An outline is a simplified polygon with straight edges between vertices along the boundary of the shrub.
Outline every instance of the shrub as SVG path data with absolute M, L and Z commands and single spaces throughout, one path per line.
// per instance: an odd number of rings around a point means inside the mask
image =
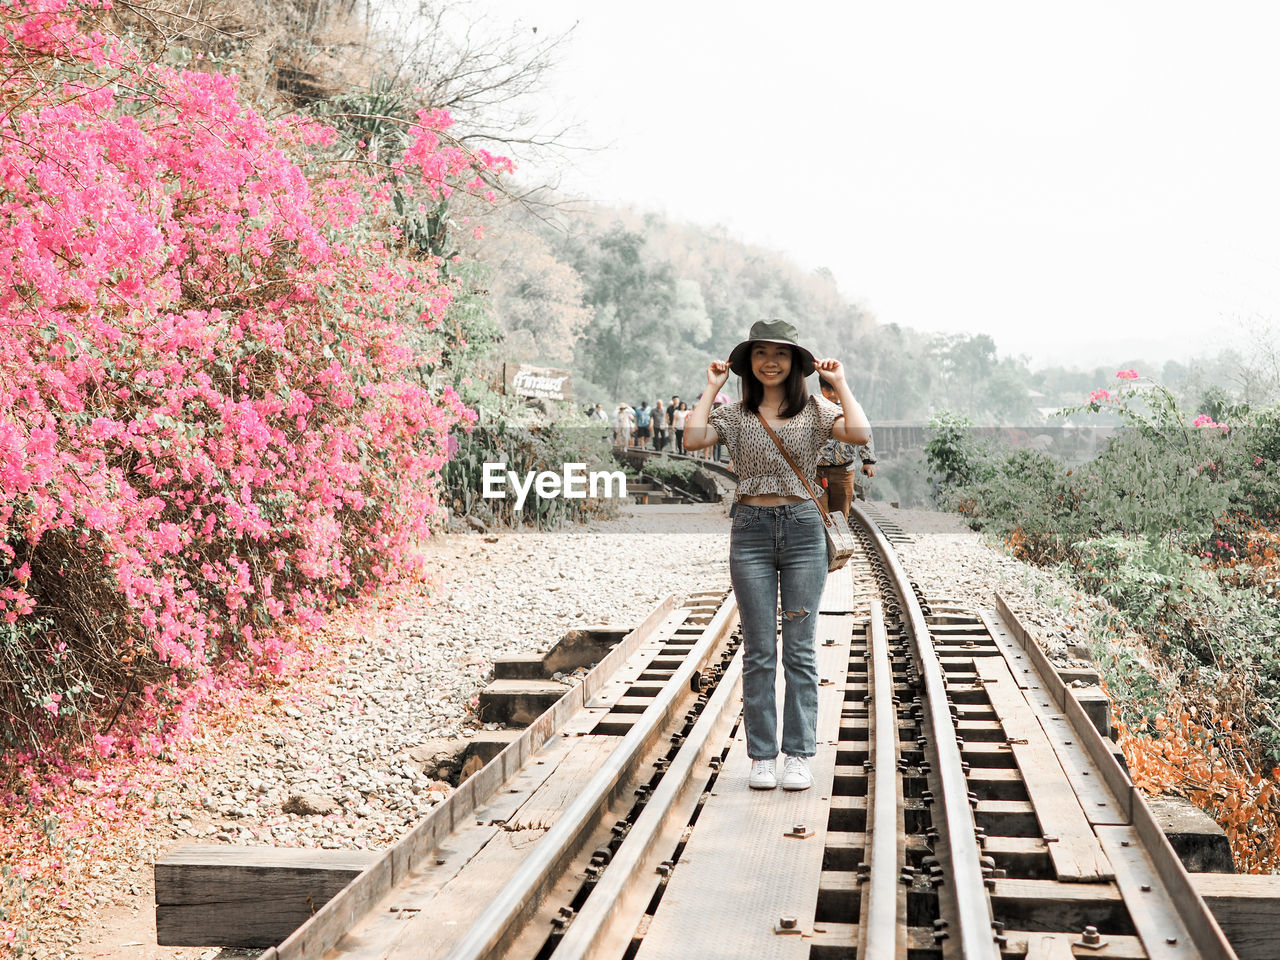
M 687 459 L 675 459 L 663 453 L 663 456 L 648 458 L 643 466 L 643 472 L 663 481 L 683 487 L 687 487 L 689 480 L 698 469 L 697 464 Z
M 404 568 L 407 547 L 438 515 L 437 483 L 451 429 L 471 415 L 452 389 L 410 379 L 426 358 L 405 347 L 404 328 L 435 329 L 452 295 L 438 261 L 402 244 L 387 181 L 428 205 L 458 185 L 481 190 L 476 172 L 506 163 L 443 143 L 447 114 L 419 112 L 404 156 L 388 168 L 346 165 L 334 154 L 332 129 L 292 114 L 271 121 L 240 101 L 233 78 L 148 63 L 127 46 L 91 29 L 89 11 L 54 0 L 5 0 L 0 5 L 0 67 L 9 134 L 0 144 L 0 313 L 0 406 L 0 610 L 12 631 L 0 654 L 0 733 L 9 745 L 31 744 L 45 727 L 74 725 L 93 712 L 94 701 L 130 685 L 162 698 L 175 690 L 161 682 L 200 674 L 220 657 L 275 658 L 273 627 L 283 616 L 314 620 L 334 601 L 395 576 Z
M 522 477 L 529 471 L 560 473 L 565 463 L 585 463 L 587 470 L 623 470 L 612 455 L 610 445 L 601 443 L 596 432 L 560 422 L 542 423 L 523 423 L 505 418 L 471 431 L 455 431 L 456 450 L 443 470 L 443 483 L 453 514 L 461 516 L 473 516 L 485 522 L 511 526 L 528 525 L 547 529 L 596 516 L 613 515 L 612 501 L 601 498 L 541 498 L 530 492 L 520 513 L 515 510 L 516 498 L 509 490 L 506 498 L 485 499 L 483 495 L 484 463 L 506 463 L 506 469 Z
M 938 488 L 942 490 L 974 480 L 976 472 L 984 457 L 984 452 L 975 438 L 972 422 L 965 416 L 944 411 L 932 417 L 928 425 L 930 437 L 925 446 L 926 462 Z

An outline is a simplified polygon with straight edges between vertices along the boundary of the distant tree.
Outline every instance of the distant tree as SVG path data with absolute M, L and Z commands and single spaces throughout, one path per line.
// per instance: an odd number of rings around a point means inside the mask
M 593 309 L 585 300 L 585 284 L 579 273 L 561 258 L 551 242 L 512 209 L 507 212 L 515 215 L 489 218 L 480 237 L 467 237 L 464 247 L 467 253 L 489 265 L 488 294 L 496 322 L 520 355 L 509 359 L 523 359 L 554 365 L 567 365 L 573 362 L 575 344 L 592 319 Z
M 937 334 L 932 339 L 929 350 L 930 361 L 935 365 L 943 391 L 944 406 L 970 413 L 976 412 L 981 394 L 981 386 L 995 369 L 997 358 L 994 340 L 986 334 Z
M 1231 424 L 1237 423 L 1248 414 L 1250 408 L 1248 403 L 1235 400 L 1221 385 L 1213 384 L 1204 390 L 1193 412 L 1197 414 L 1207 414 L 1217 422 Z
M 578 357 L 588 378 L 611 389 L 613 400 L 623 397 L 622 389 L 652 388 L 667 378 L 662 375 L 675 329 L 672 313 L 676 303 L 675 277 L 669 263 L 649 261 L 645 253 L 645 237 L 618 224 L 593 242 L 582 247 L 575 267 L 585 280 L 587 301 L 595 310 L 580 339 Z
M 1241 359 L 1233 379 L 1240 385 L 1245 401 L 1260 406 L 1280 399 L 1280 326 L 1273 320 L 1256 316 L 1240 323 L 1250 345 L 1249 355 Z
M 1028 390 L 1026 372 L 1013 362 L 1007 360 L 1001 362 L 983 383 L 982 407 L 990 420 L 998 424 L 1025 426 L 1036 422 L 1037 416 L 1033 400 Z
M 702 293 L 702 289 L 695 279 L 681 278 L 675 284 L 673 320 L 677 332 L 683 341 L 690 344 L 700 344 L 711 335 L 712 325 Z
M 381 5 L 378 9 L 378 30 L 388 51 L 381 77 L 397 87 L 410 90 L 428 108 L 447 110 L 457 123 L 456 137 L 468 146 L 495 149 L 507 156 L 536 160 L 569 147 L 575 123 L 563 120 L 536 99 L 573 35 L 573 26 L 562 32 L 539 31 L 537 24 L 502 24 L 479 4 L 460 0 L 419 0 L 415 3 Z M 340 5 L 351 0 L 326 0 Z
M 918 335 L 895 324 L 874 327 L 858 338 L 847 366 L 851 387 L 872 420 L 906 420 L 922 418 L 930 412 L 929 396 L 936 374 L 934 366 L 926 361 L 924 344 Z

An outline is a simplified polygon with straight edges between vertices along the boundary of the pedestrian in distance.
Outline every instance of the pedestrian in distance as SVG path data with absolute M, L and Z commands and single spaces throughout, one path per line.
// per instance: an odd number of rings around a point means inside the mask
M 684 444 L 684 430 L 689 411 L 685 402 L 677 400 L 678 408 L 673 410 L 672 423 L 675 440 L 675 452 L 684 454 L 688 452 Z
M 653 442 L 655 451 L 661 452 L 666 444 L 668 436 L 668 421 L 662 400 L 658 399 L 655 403 L 652 413 Z
M 830 512 L 838 512 L 847 516 L 855 493 L 854 472 L 861 465 L 864 476 L 874 476 L 875 459 L 871 452 L 871 443 L 860 445 L 843 443 L 833 437 L 823 447 L 819 454 L 818 467 L 818 479 L 822 487 L 822 508 Z M 822 396 L 829 401 L 839 405 L 839 398 L 832 384 L 824 380 L 821 384 Z
M 704 449 L 721 441 L 728 449 L 739 476 L 732 521 L 729 566 L 742 626 L 744 721 L 751 768 L 747 784 L 754 789 L 807 790 L 814 781 L 807 762 L 816 752 L 818 681 L 815 642 L 819 608 L 827 574 L 826 538 L 821 512 L 766 430 L 766 422 L 812 486 L 819 453 L 828 438 L 855 444 L 868 442 L 871 433 L 865 414 L 850 392 L 840 360 L 816 358 L 801 344 L 794 324 L 777 319 L 758 321 L 725 361 L 712 361 L 707 369 L 707 387 L 686 420 L 683 442 L 691 449 Z M 781 599 L 781 653 L 784 681 L 781 751 L 784 759 L 781 778 L 774 767 L 779 751 L 775 686 L 778 656 L 779 595 Z M 835 387 L 842 406 L 809 394 L 804 378 L 815 370 Z M 713 400 L 732 372 L 742 378 L 742 400 L 712 410 Z
M 619 405 L 614 420 L 614 443 L 616 447 L 626 448 L 630 446 L 635 422 L 632 410 L 627 404 L 623 403 Z
M 635 446 L 644 449 L 648 448 L 651 434 L 651 426 L 652 412 L 648 406 L 647 401 L 642 401 L 635 413 Z

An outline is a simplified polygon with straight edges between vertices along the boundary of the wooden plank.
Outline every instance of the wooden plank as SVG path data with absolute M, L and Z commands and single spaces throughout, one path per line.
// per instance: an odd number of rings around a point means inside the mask
M 288 885 L 302 883 L 297 889 L 306 895 L 306 880 L 331 875 L 345 877 L 344 883 L 374 863 L 381 854 L 377 851 L 235 846 L 223 844 L 188 844 L 158 859 L 154 865 L 155 903 L 169 905 L 228 902 L 238 900 L 254 901 L 265 892 L 288 892 Z
M 637 960 L 664 960 L 668 958 L 711 960 L 807 960 L 809 954 L 806 936 L 777 936 L 772 928 L 782 916 L 796 917 L 798 927 L 807 934 L 812 928 L 825 831 L 829 828 L 825 799 L 860 800 L 865 811 L 865 798 L 831 798 L 842 683 L 848 664 L 852 617 L 824 616 L 819 621 L 817 639 L 818 675 L 836 681 L 818 689 L 817 753 L 810 763 L 815 785 L 807 791 L 751 791 L 746 783 L 751 764 L 746 754 L 745 731 L 739 728 L 712 792 L 670 877 L 662 902 L 636 955 Z M 805 824 L 813 834 L 802 839 L 785 836 L 795 824 Z M 778 673 L 779 718 L 784 682 Z
M 1016 768 L 1016 761 L 1011 746 L 1006 743 L 974 742 L 966 742 L 961 752 L 963 761 L 969 763 L 971 768 L 988 767 Z
M 583 784 L 617 746 L 615 738 L 590 736 L 577 739 L 571 752 L 481 850 L 415 914 L 399 924 L 400 930 L 388 941 L 375 945 L 363 937 L 359 950 L 344 956 L 415 960 L 444 956 L 469 929 L 471 918 L 479 914 L 494 891 L 499 889 L 530 853 L 537 841 L 578 796 Z
M 1028 933 L 1025 948 L 1025 960 L 1074 960 L 1075 954 L 1072 945 L 1080 939 L 1080 934 L 1055 933 Z
M 442 889 L 455 880 L 494 839 L 505 832 L 504 828 L 575 751 L 584 737 L 570 735 L 553 738 L 536 753 L 520 776 L 508 782 L 508 789 L 495 795 L 491 802 L 475 809 L 472 819 L 458 824 L 433 851 L 434 856 L 398 880 L 378 901 L 352 920 L 336 947 L 327 954 L 353 960 L 381 955 L 379 945 L 393 941 L 402 931 L 407 917 L 427 911 Z M 449 924 L 449 918 L 440 917 L 441 924 Z
M 1034 805 L 1030 801 L 1014 800 L 980 800 L 974 808 L 974 823 L 983 829 L 988 835 L 1032 838 L 1043 835 L 1040 821 L 1037 817 Z
M 347 934 L 368 935 L 375 943 L 383 927 L 397 927 L 405 913 L 398 908 L 421 909 L 449 879 L 457 874 L 502 828 L 502 824 L 515 813 L 539 784 L 553 773 L 563 758 L 569 754 L 579 738 L 571 734 L 553 736 L 534 754 L 529 763 L 486 803 L 472 805 L 465 816 L 451 819 L 451 826 L 431 852 L 412 868 L 388 880 L 380 893 L 371 892 L 354 901 L 334 922 L 343 921 L 340 932 L 331 940 L 324 928 L 308 923 L 285 941 L 275 960 L 299 956 L 318 956 Z M 391 870 L 392 860 L 389 851 L 374 869 Z M 342 906 L 341 900 L 350 896 L 350 888 L 324 909 Z
M 155 911 L 157 946 L 177 946 L 267 948 L 281 942 L 309 920 L 314 913 L 351 881 L 347 881 L 333 889 L 326 889 L 322 883 L 314 884 L 314 888 L 323 898 L 314 904 L 273 897 L 265 899 L 250 910 L 243 900 L 233 904 L 209 903 L 170 905 L 157 905 Z
M 812 960 L 848 960 L 853 955 L 848 952 L 857 939 L 857 924 L 828 922 L 816 925 L 812 939 Z M 1106 944 L 1098 949 L 1065 956 L 1087 957 L 1091 960 L 1147 960 L 1147 954 L 1138 938 L 1130 936 L 1107 935 Z M 1031 960 L 1027 947 L 1033 938 L 1047 936 L 1041 933 L 1015 930 L 1005 930 L 1006 945 L 1001 950 L 1003 957 Z M 909 956 L 929 956 L 937 953 L 937 945 L 933 939 L 933 931 L 925 927 L 909 927 L 908 932 Z M 1071 939 L 1079 939 L 1076 933 Z
M 1133 826 L 1098 826 L 1100 839 L 1116 872 L 1115 884 L 1124 898 L 1135 931 L 1147 946 L 1151 960 L 1179 960 L 1187 955 L 1187 947 L 1194 942 L 1189 928 L 1184 922 L 1176 894 L 1167 886 L 1144 847 L 1143 840 Z M 1196 956 L 1210 956 L 1197 950 Z
M 984 680 L 984 688 L 1003 725 L 1044 835 L 1058 837 L 1057 841 L 1050 844 L 1050 852 L 1059 880 L 1078 882 L 1101 882 L 1114 878 L 1114 871 L 1047 736 L 1022 694 L 1004 658 L 975 660 L 975 668 Z
M 1031 873 L 1034 879 L 1047 879 L 1049 868 L 1048 848 L 1042 838 L 987 836 L 983 844 L 983 854 L 994 857 L 998 867 L 1015 867 L 1020 875 Z M 826 856 L 824 863 L 832 870 L 855 870 L 858 864 L 864 860 L 865 834 L 857 831 L 829 831 L 825 843 Z M 912 834 L 906 837 L 906 849 L 909 855 L 917 859 L 933 852 L 924 835 Z M 1041 860 L 1046 866 L 1038 872 L 1043 876 L 1036 876 L 1035 863 Z
M 1026 800 L 1026 794 L 1021 775 L 1015 768 L 977 768 L 971 770 L 966 779 L 972 792 L 984 800 Z M 865 794 L 868 774 L 862 765 L 841 765 L 836 767 L 836 789 L 839 794 Z
M 1122 929 L 1128 925 L 1128 913 L 1114 884 L 1066 884 L 1049 881 L 997 879 L 992 896 L 997 915 L 1008 919 L 1009 929 L 1078 930 L 1091 923 L 1101 929 L 1118 924 Z M 1194 873 L 1190 877 L 1197 891 L 1204 899 L 1241 960 L 1276 960 L 1280 933 L 1280 876 L 1259 876 Z M 1088 956 L 1106 956 L 1090 951 Z M 1120 939 L 1109 935 L 1108 940 Z
M 566 730 L 590 712 L 583 710 L 584 703 L 600 693 L 633 657 L 647 662 L 653 655 L 645 653 L 645 644 L 657 643 L 685 620 L 689 611 L 675 608 L 674 597 L 669 596 L 633 631 L 618 644 L 575 686 L 570 688 L 554 706 L 535 720 L 518 738 L 489 763 L 465 781 L 369 868 L 331 901 L 315 917 L 278 946 L 276 960 L 315 960 L 326 953 L 378 903 L 395 892 L 393 887 L 427 864 L 427 856 L 443 843 L 451 842 L 459 827 L 465 826 L 485 803 L 501 805 L 509 800 L 498 792 L 549 739 Z M 730 622 L 736 614 L 736 606 L 731 597 L 722 611 Z
M 1123 764 L 1115 762 L 1114 744 L 1102 737 L 1088 736 L 1087 726 L 1103 729 L 1089 715 L 1071 688 L 1065 685 L 1033 635 L 1026 630 L 997 591 L 997 611 L 983 608 L 980 612 L 1005 654 L 1014 676 L 1026 690 L 1028 699 L 1044 708 L 1038 717 L 1073 784 L 1092 825 L 1119 825 L 1133 822 L 1133 787 Z
M 995 879 L 991 895 L 993 914 L 1012 928 L 1046 931 L 1080 931 L 1088 924 L 1102 929 L 1125 929 L 1129 923 L 1127 910 L 1118 889 L 1111 882 L 1070 883 L 1051 880 Z
M 222 946 L 267 947 L 283 941 L 315 912 L 381 856 L 378 852 L 289 848 L 187 845 L 155 862 L 157 944 L 167 946 Z
M 1191 873 L 1191 878 L 1197 891 L 1205 901 L 1241 960 L 1275 960 L 1280 950 L 1280 875 L 1237 875 L 1214 873 Z

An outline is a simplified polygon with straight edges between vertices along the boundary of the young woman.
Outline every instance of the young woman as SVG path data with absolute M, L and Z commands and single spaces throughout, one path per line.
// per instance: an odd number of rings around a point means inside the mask
M 679 401 L 677 406 L 675 407 L 672 419 L 673 430 L 675 435 L 675 452 L 680 453 L 686 453 L 687 451 L 683 443 L 684 433 L 684 429 L 688 414 L 688 409 L 685 402 Z
M 766 420 L 812 485 L 819 452 L 828 438 L 861 445 L 871 438 L 866 416 L 849 390 L 840 360 L 818 359 L 798 344 L 796 328 L 783 320 L 755 322 L 747 339 L 734 348 L 727 363 L 714 360 L 707 369 L 707 388 L 686 420 L 684 443 L 696 451 L 722 442 L 728 448 L 739 477 L 731 534 L 730 571 L 744 636 L 744 713 L 748 754 L 752 762 L 749 787 L 769 790 L 780 783 L 774 767 L 778 751 L 775 683 L 776 677 L 779 590 L 782 614 L 782 659 L 785 682 L 781 748 L 785 758 L 781 782 L 783 789 L 804 790 L 813 784 L 807 760 L 815 754 L 818 683 L 815 642 L 818 611 L 827 573 L 825 534 L 819 510 L 760 422 Z M 742 378 L 742 401 L 711 410 L 713 400 L 732 371 Z M 815 370 L 836 388 L 842 407 L 809 394 L 804 379 Z

